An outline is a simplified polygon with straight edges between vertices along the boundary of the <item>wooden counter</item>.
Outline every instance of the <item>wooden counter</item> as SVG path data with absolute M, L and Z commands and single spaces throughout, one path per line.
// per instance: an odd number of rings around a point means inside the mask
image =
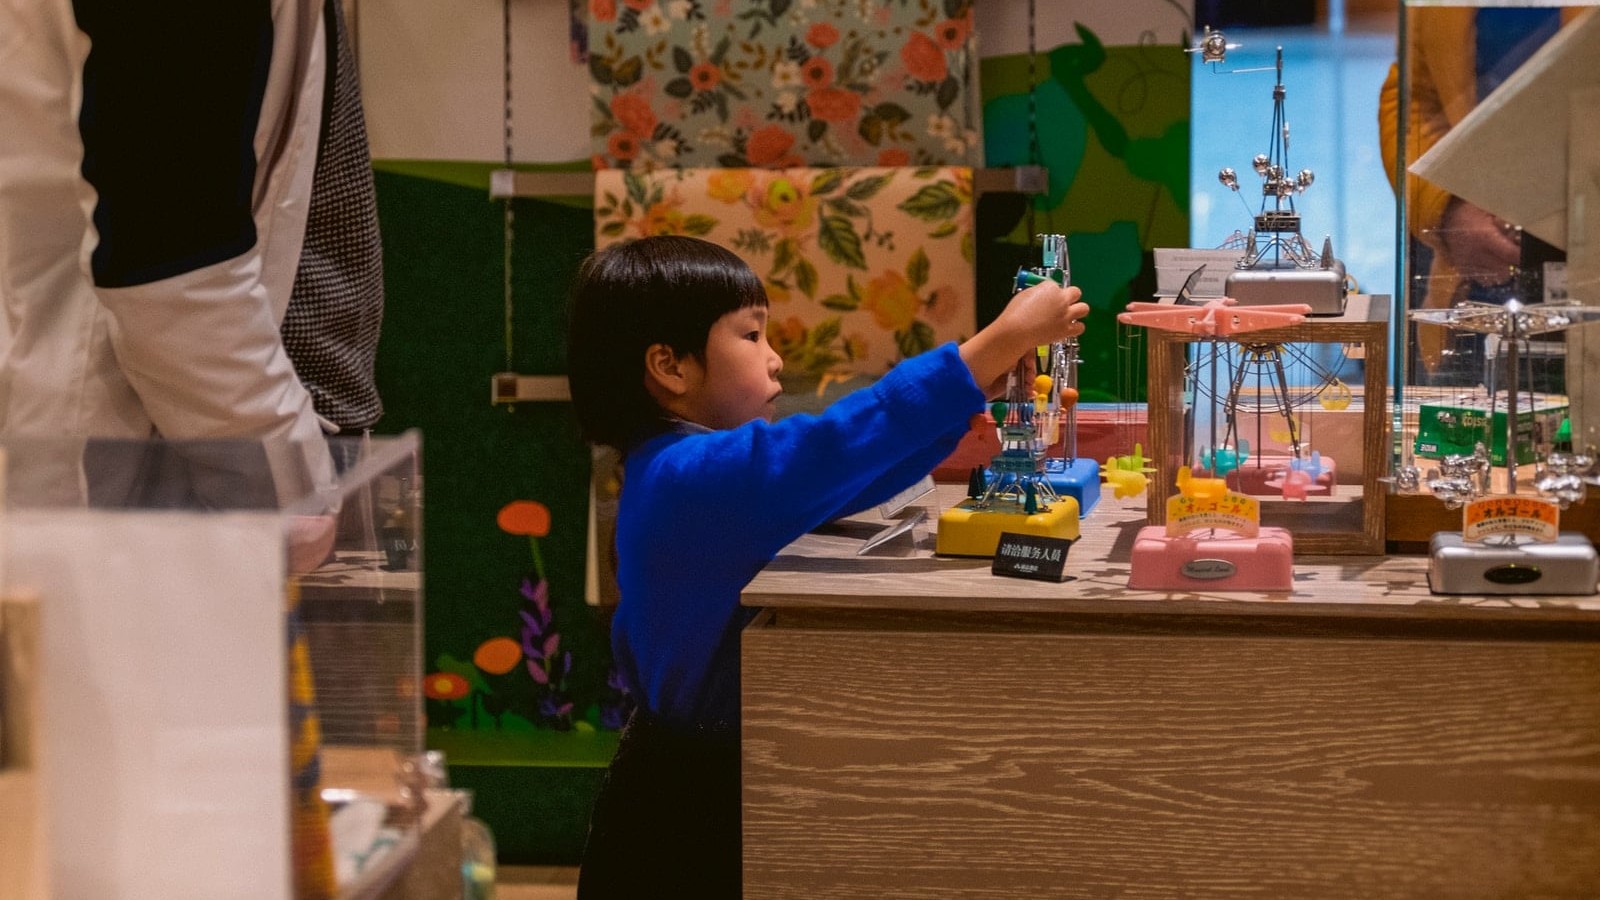
M 883 524 L 870 515 L 808 535 L 787 549 L 746 589 L 744 603 L 766 608 L 742 636 L 745 897 L 1408 897 L 1595 896 L 1600 880 L 1600 598 L 1435 597 L 1427 592 L 1424 557 L 1328 557 L 1297 561 L 1294 591 L 1272 595 L 1134 593 L 1125 588 L 1129 547 L 1144 509 L 1107 500 L 1089 518 L 1067 564 L 1076 579 L 1060 584 L 992 577 L 988 560 L 934 559 L 930 527 L 860 558 L 853 554 Z M 928 501 L 930 513 L 959 499 L 956 488 Z

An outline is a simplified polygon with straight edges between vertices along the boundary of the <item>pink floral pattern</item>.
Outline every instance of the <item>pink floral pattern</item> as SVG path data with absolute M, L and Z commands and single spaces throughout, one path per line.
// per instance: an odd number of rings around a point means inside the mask
M 588 58 L 593 92 L 593 163 L 595 168 L 786 167 L 870 164 L 884 166 L 981 165 L 976 91 L 971 90 L 975 57 L 971 0 L 622 0 L 589 0 Z
M 734 250 L 763 279 L 771 304 L 769 338 L 785 360 L 785 379 L 825 393 L 834 384 L 850 390 L 883 373 L 898 360 L 973 333 L 975 326 L 975 280 L 971 170 L 966 168 L 688 169 L 641 172 L 611 169 L 597 173 L 595 204 L 597 248 L 657 233 L 699 236 Z

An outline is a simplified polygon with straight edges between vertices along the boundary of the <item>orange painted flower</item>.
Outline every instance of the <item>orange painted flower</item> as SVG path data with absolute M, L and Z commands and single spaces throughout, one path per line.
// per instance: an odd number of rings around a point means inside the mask
M 880 150 L 877 159 L 877 165 L 885 167 L 896 167 L 909 165 L 910 155 L 908 151 L 899 147 L 890 147 Z
M 787 234 L 796 234 L 809 228 L 813 223 L 817 202 L 801 184 L 784 175 L 775 175 L 755 184 L 750 191 L 748 201 L 753 208 L 755 221 L 763 227 L 777 229 Z
M 861 97 L 854 92 L 834 87 L 825 87 L 812 90 L 806 95 L 806 101 L 814 118 L 824 121 L 836 123 L 855 121 L 859 116 L 861 105 Z
M 753 175 L 744 169 L 716 169 L 707 177 L 707 195 L 713 199 L 723 203 L 735 203 L 744 196 L 753 183 Z
M 518 500 L 505 504 L 497 514 L 497 524 L 501 530 L 510 534 L 537 537 L 547 536 L 551 526 L 551 517 L 548 508 L 538 501 Z
M 948 19 L 940 22 L 933 27 L 934 42 L 942 49 L 952 51 L 962 49 L 970 30 L 970 20 L 964 19 Z
M 805 61 L 801 67 L 801 73 L 802 81 L 806 86 L 815 88 L 824 87 L 832 83 L 834 73 L 833 66 L 825 57 L 813 56 Z
M 615 132 L 608 139 L 608 151 L 613 158 L 622 161 L 630 161 L 638 155 L 640 148 L 639 142 L 636 136 L 628 132 Z
M 746 157 L 750 164 L 756 166 L 769 166 L 775 164 L 786 155 L 795 142 L 795 136 L 781 126 L 775 124 L 762 127 L 751 133 L 746 146 Z
M 945 56 L 943 52 L 933 39 L 920 32 L 913 32 L 900 52 L 900 58 L 911 78 L 924 82 L 938 82 L 943 80 L 948 72 Z
M 593 19 L 600 22 L 610 22 L 615 20 L 617 13 L 616 0 L 590 0 L 590 12 Z
M 622 93 L 614 96 L 611 101 L 610 108 L 613 116 L 621 125 L 623 129 L 642 138 L 647 137 L 653 133 L 657 123 L 657 118 L 648 101 L 637 93 Z
M 919 302 L 914 290 L 902 274 L 893 270 L 887 271 L 868 282 L 863 291 L 862 306 L 871 312 L 875 322 L 885 330 L 900 331 L 909 328 L 917 315 Z
M 591 155 L 591 168 L 595 171 L 599 171 L 608 168 L 606 158 L 598 154 Z
M 714 89 L 720 82 L 722 75 L 721 71 L 715 64 L 708 62 L 701 62 L 694 65 L 689 69 L 688 78 L 696 91 L 709 91 Z
M 426 697 L 436 700 L 456 700 L 467 696 L 470 690 L 470 686 L 465 678 L 455 673 L 443 672 L 438 672 L 428 675 L 424 680 L 424 693 Z
M 820 22 L 812 25 L 808 30 L 805 37 L 805 42 L 820 49 L 826 48 L 837 42 L 839 35 L 837 28 L 830 23 Z
M 681 235 L 685 233 L 685 216 L 681 208 L 669 203 L 660 203 L 648 208 L 639 224 L 641 236 L 664 235 Z
M 474 664 L 481 670 L 489 674 L 498 675 L 511 671 L 522 658 L 521 648 L 517 641 L 508 637 L 496 637 L 484 641 L 476 650 L 474 656 Z

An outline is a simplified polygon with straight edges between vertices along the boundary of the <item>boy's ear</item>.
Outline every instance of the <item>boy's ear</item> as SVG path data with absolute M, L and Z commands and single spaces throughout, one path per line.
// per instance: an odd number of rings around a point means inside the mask
M 645 351 L 645 376 L 648 385 L 663 391 L 674 397 L 687 393 L 689 385 L 682 358 L 670 347 L 663 343 L 656 343 L 649 346 Z

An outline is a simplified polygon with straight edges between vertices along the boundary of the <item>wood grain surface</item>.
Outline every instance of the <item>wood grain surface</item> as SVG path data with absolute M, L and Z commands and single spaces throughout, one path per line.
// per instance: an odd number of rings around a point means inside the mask
M 790 629 L 769 624 L 747 630 L 743 645 L 746 898 L 1073 897 L 1594 897 L 1600 881 L 1600 649 L 1592 642 L 1391 641 L 1359 640 Z
M 885 523 L 873 512 L 836 523 L 792 543 L 746 590 L 743 603 L 764 608 L 742 637 L 746 895 L 750 898 L 1073 897 L 1467 898 L 1600 896 L 1600 597 L 1443 597 L 1428 593 L 1425 556 L 1297 558 L 1294 588 L 1277 594 L 1132 592 L 1126 588 L 1130 537 L 1145 522 L 1142 503 L 1107 499 L 1089 517 L 1067 563 L 1075 579 L 1061 584 L 994 577 L 988 560 L 936 558 L 931 530 L 855 555 Z M 942 486 L 922 502 L 933 513 L 959 499 L 960 487 Z

